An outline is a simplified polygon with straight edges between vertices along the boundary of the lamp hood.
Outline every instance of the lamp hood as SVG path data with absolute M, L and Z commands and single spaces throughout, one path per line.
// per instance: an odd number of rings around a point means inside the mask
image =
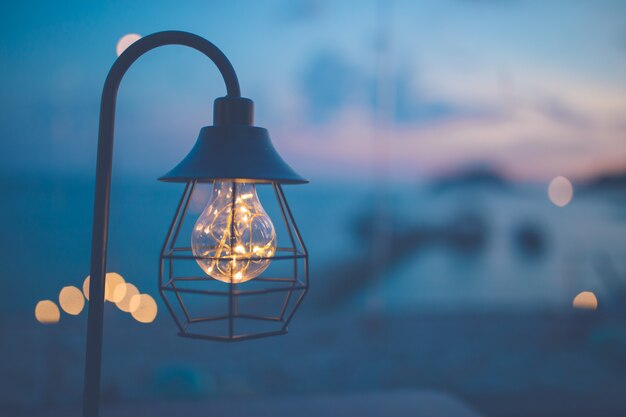
M 297 184 L 307 183 L 308 181 L 295 172 L 281 157 L 273 146 L 268 131 L 263 128 L 253 126 L 253 102 L 247 98 L 226 96 L 215 100 L 214 111 L 214 125 L 203 127 L 193 148 L 179 164 L 158 180 L 168 182 L 187 182 L 191 181 L 210 182 L 217 180 L 226 180 L 242 182 Z

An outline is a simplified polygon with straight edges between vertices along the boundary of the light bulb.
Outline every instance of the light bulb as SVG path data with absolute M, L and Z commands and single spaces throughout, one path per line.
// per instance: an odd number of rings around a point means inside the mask
M 191 240 L 192 251 L 198 264 L 205 273 L 218 280 L 229 283 L 241 283 L 256 277 L 267 269 L 276 250 L 276 236 L 274 227 L 258 198 L 255 185 L 251 183 L 239 183 L 215 181 L 208 204 L 194 225 Z

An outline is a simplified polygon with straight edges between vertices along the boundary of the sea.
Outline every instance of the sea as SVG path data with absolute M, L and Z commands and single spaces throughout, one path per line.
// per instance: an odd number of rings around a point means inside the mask
M 314 314 L 317 305 L 351 269 L 368 271 L 362 264 L 376 263 L 371 272 L 342 286 L 342 293 L 329 295 L 336 309 L 360 310 L 377 309 L 402 312 L 440 310 L 489 309 L 570 309 L 573 298 L 582 291 L 593 291 L 602 306 L 616 303 L 615 294 L 625 287 L 626 211 L 621 193 L 601 191 L 574 184 L 574 197 L 564 208 L 551 203 L 546 184 L 468 184 L 461 182 L 451 187 L 439 187 L 431 183 L 382 184 L 314 182 L 283 188 L 310 256 L 311 308 L 302 309 Z M 0 199 L 2 301 L 0 311 L 30 313 L 40 299 L 56 299 L 61 288 L 72 285 L 80 288 L 89 271 L 94 184 L 92 178 L 39 176 L 23 178 L 2 177 Z M 157 297 L 158 255 L 184 186 L 137 178 L 113 181 L 107 270 L 118 272 L 141 290 Z M 189 216 L 198 216 L 206 203 L 209 184 L 198 187 L 189 208 Z M 275 198 L 271 192 L 258 185 L 261 202 Z M 397 237 L 405 234 L 414 236 L 406 243 Z

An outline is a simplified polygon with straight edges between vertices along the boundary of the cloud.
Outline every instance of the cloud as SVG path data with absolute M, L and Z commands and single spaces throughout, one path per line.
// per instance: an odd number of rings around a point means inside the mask
M 300 87 L 307 104 L 307 109 L 313 122 L 325 122 L 336 112 L 349 105 L 357 105 L 363 99 L 359 97 L 360 93 L 369 90 L 369 80 L 358 68 L 350 63 L 339 54 L 331 51 L 324 51 L 314 56 L 306 67 L 300 79 Z
M 288 150 L 296 163 L 316 172 L 338 173 L 363 178 L 376 173 L 375 164 L 387 163 L 389 175 L 400 179 L 424 177 L 478 161 L 489 161 L 505 168 L 507 175 L 517 179 L 544 180 L 558 174 L 581 178 L 624 167 L 625 156 L 623 116 L 624 112 L 623 93 L 563 77 L 542 79 L 547 85 L 534 86 L 522 83 L 520 88 L 505 96 L 496 94 L 490 97 L 447 93 L 426 88 L 415 82 L 411 74 L 399 72 L 394 79 L 397 91 L 396 123 L 390 123 L 377 130 L 372 122 L 372 102 L 366 100 L 355 105 L 356 92 L 349 90 L 333 103 L 334 113 L 322 123 L 310 123 L 307 128 L 279 134 L 291 138 Z M 352 76 L 361 81 L 357 85 L 370 80 L 364 72 Z M 382 148 L 387 157 L 379 158 Z M 320 138 L 324 139 L 324 146 L 320 146 Z
M 305 103 L 305 110 L 310 121 L 315 124 L 328 123 L 338 114 L 345 111 L 366 111 L 373 117 L 377 113 L 378 99 L 377 95 L 378 85 L 376 75 L 358 67 L 336 51 L 326 50 L 316 54 L 305 68 L 300 78 L 300 87 Z M 418 82 L 415 70 L 405 67 L 392 73 L 390 82 L 385 83 L 393 99 L 389 108 L 390 120 L 397 124 L 417 125 L 441 122 L 458 118 L 490 116 L 494 111 L 483 106 L 462 104 L 434 96 L 426 91 Z
M 395 99 L 395 105 L 393 110 L 394 116 L 392 120 L 398 124 L 407 124 L 418 125 L 443 122 L 461 118 L 481 118 L 489 116 L 493 114 L 493 110 L 476 104 L 469 105 L 437 97 L 437 96 L 427 92 L 419 83 L 417 87 L 412 87 L 415 83 L 411 73 L 408 69 L 404 69 L 396 74 L 393 78 Z
M 587 116 L 561 101 L 554 98 L 541 100 L 536 105 L 538 111 L 556 122 L 561 124 L 579 128 L 584 128 L 589 127 L 592 122 Z
M 324 7 L 324 2 L 320 0 L 287 0 L 283 6 L 280 15 L 281 18 L 288 22 L 300 22 L 314 19 L 322 14 Z

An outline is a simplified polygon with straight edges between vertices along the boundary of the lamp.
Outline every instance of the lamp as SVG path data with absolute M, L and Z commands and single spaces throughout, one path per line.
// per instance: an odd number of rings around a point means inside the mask
M 227 95 L 214 101 L 214 126 L 203 127 L 194 147 L 180 163 L 159 180 L 167 182 L 184 183 L 185 187 L 161 251 L 159 269 L 159 291 L 178 328 L 180 336 L 219 341 L 235 341 L 284 334 L 290 321 L 308 289 L 308 254 L 282 189 L 282 184 L 300 184 L 308 182 L 289 167 L 273 147 L 267 130 L 253 125 L 253 101 L 241 97 L 238 80 L 231 63 L 215 45 L 197 35 L 178 31 L 166 31 L 143 37 L 128 47 L 114 63 L 107 76 L 101 99 L 92 242 L 86 357 L 83 416 L 96 417 L 98 412 L 102 341 L 104 294 L 116 99 L 118 87 L 126 71 L 145 52 L 164 45 L 183 45 L 200 51 L 215 63 L 226 84 Z M 194 192 L 206 184 L 212 185 L 209 201 L 197 220 L 189 218 L 188 211 Z M 271 190 L 273 207 L 281 216 L 273 221 L 259 200 L 257 186 Z

